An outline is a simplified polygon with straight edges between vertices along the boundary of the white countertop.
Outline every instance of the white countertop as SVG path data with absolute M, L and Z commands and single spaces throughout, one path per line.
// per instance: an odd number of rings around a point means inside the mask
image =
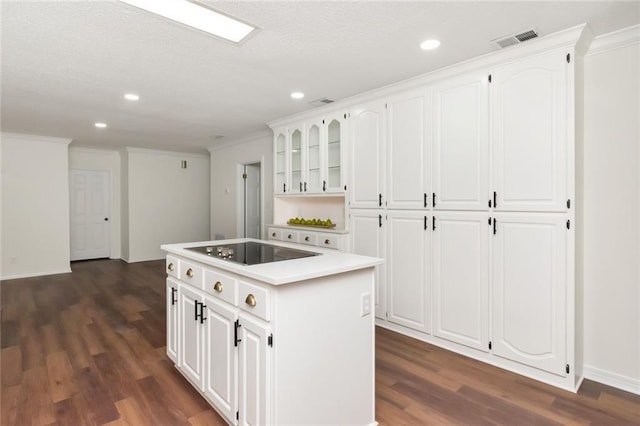
M 250 239 L 231 239 L 229 240 L 220 240 L 161 245 L 161 249 L 172 254 L 251 278 L 273 285 L 280 285 L 331 275 L 372 267 L 383 263 L 383 259 L 365 256 L 308 246 L 303 247 L 298 244 Z M 288 247 L 322 254 L 318 256 L 253 265 L 244 265 L 220 259 L 185 249 L 190 247 L 207 246 L 213 246 L 246 242 L 253 241 L 276 246 Z

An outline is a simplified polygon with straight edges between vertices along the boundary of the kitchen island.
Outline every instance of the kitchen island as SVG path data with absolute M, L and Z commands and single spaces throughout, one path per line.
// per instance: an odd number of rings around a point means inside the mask
M 229 424 L 288 424 L 359 425 L 374 424 L 374 300 L 374 272 L 381 259 L 292 244 L 245 239 L 161 245 L 168 254 L 166 259 L 167 283 L 167 353 L 178 369 Z

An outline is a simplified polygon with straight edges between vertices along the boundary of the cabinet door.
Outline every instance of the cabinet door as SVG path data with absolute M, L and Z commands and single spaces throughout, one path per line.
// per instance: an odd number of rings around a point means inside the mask
M 436 212 L 432 221 L 432 260 L 434 335 L 455 342 L 484 351 L 488 351 L 489 291 L 488 284 L 489 265 L 488 250 L 489 228 L 487 213 L 455 212 Z
M 350 225 L 351 251 L 356 254 L 375 257 L 384 258 L 385 247 L 386 223 L 385 211 L 379 210 L 354 210 L 350 211 Z M 385 265 L 376 265 L 375 280 L 375 293 L 374 297 L 376 317 L 383 319 L 386 318 L 386 310 L 385 297 L 386 293 L 385 284 Z
M 178 297 L 179 285 L 178 281 L 171 278 L 167 278 L 166 285 L 166 339 L 167 355 L 174 363 L 178 364 L 178 311 L 179 301 Z
M 493 354 L 550 372 L 565 375 L 566 331 L 566 243 L 567 237 L 566 216 L 534 214 L 529 215 L 501 214 L 496 215 L 496 229 L 492 244 L 492 332 Z
M 290 150 L 291 186 L 290 192 L 297 193 L 304 192 L 304 180 L 306 176 L 303 172 L 305 165 L 303 153 L 303 135 L 304 130 L 303 126 L 290 128 Z
M 217 408 L 220 413 L 230 422 L 234 423 L 237 409 L 237 352 L 234 339 L 235 323 L 238 317 L 237 309 L 228 304 L 209 297 L 205 297 L 205 320 L 204 324 L 205 344 L 205 367 L 204 394 Z
M 269 331 L 268 326 L 263 324 L 250 315 L 240 314 L 240 335 L 241 341 L 239 345 L 239 425 L 256 425 L 271 424 L 270 418 L 268 394 L 271 389 L 270 384 L 270 360 L 271 352 L 267 342 Z
M 326 140 L 326 167 L 325 180 L 323 183 L 323 191 L 328 192 L 344 192 L 345 181 L 343 164 L 345 164 L 346 128 L 346 114 L 338 114 L 336 115 L 327 117 L 325 120 L 326 132 L 325 130 Z
M 274 193 L 285 193 L 289 184 L 288 179 L 288 168 L 287 164 L 288 154 L 288 135 L 286 129 L 282 128 L 283 129 L 274 129 L 274 162 L 275 166 L 274 171 Z
M 566 211 L 568 107 L 567 78 L 569 66 L 562 50 L 527 59 L 492 71 L 491 96 L 493 167 L 493 189 L 496 193 L 497 209 L 507 211 Z
M 488 75 L 473 74 L 468 76 L 445 81 L 433 87 L 433 197 L 431 201 L 435 200 L 435 208 L 441 210 L 488 210 L 488 160 L 489 154 L 488 135 Z
M 431 331 L 430 290 L 429 270 L 431 227 L 431 217 L 417 212 L 388 211 L 388 245 L 387 258 L 388 320 L 395 323 L 427 333 Z
M 325 160 L 322 148 L 322 141 L 324 137 L 324 130 L 322 121 L 313 121 L 306 124 L 306 134 L 305 155 L 307 167 L 306 182 L 305 192 L 315 193 L 319 193 L 323 191 L 323 180 L 325 179 L 323 171 Z
M 383 101 L 375 101 L 358 107 L 352 110 L 350 118 L 350 159 L 351 169 L 349 186 L 350 198 L 350 207 L 355 208 L 378 208 L 382 206 L 383 200 L 384 165 L 384 141 L 385 107 Z
M 388 195 L 387 208 L 396 208 L 422 209 L 430 205 L 430 187 L 429 183 L 430 169 L 430 137 L 428 120 L 430 105 L 429 92 L 424 89 L 409 92 L 390 99 L 387 103 L 387 189 Z
M 187 377 L 201 390 L 203 386 L 203 337 L 202 328 L 199 319 L 196 319 L 196 314 L 200 314 L 200 309 L 199 305 L 202 300 L 199 292 L 195 291 L 191 286 L 180 284 L 179 293 L 179 309 L 180 319 L 179 323 L 180 337 L 179 362 L 180 368 Z

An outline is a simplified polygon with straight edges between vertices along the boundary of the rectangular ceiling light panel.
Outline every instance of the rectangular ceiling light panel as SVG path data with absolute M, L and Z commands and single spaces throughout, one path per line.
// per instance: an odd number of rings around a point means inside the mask
M 120 0 L 120 1 L 164 17 L 236 43 L 240 42 L 256 28 L 249 25 L 224 15 L 208 8 L 186 0 Z

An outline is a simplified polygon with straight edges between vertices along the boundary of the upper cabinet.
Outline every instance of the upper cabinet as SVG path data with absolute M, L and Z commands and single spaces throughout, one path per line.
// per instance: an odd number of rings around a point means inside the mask
M 488 74 L 480 72 L 447 80 L 434 85 L 433 90 L 433 191 L 432 201 L 434 209 L 443 210 L 488 210 L 488 188 L 489 174 L 488 170 L 489 150 L 489 116 L 488 109 L 489 89 Z
M 379 208 L 383 206 L 384 198 L 384 142 L 385 120 L 385 104 L 383 100 L 379 100 L 360 105 L 350 112 L 350 144 L 351 148 L 349 200 L 351 208 Z
M 388 194 L 386 206 L 390 208 L 423 209 L 430 206 L 430 128 L 430 90 L 422 88 L 391 97 L 386 103 L 387 111 L 387 190 Z
M 274 143 L 275 161 L 275 194 L 311 194 L 344 192 L 346 183 L 344 162 L 345 158 L 347 115 L 343 113 L 296 123 L 284 128 L 274 129 L 275 139 Z
M 568 118 L 568 77 L 572 68 L 570 57 L 565 51 L 557 50 L 529 58 L 497 68 L 491 74 L 491 99 L 490 103 L 492 134 L 492 190 L 495 194 L 491 194 L 495 209 L 503 211 L 538 211 L 561 212 L 567 209 L 567 147 L 569 135 Z

